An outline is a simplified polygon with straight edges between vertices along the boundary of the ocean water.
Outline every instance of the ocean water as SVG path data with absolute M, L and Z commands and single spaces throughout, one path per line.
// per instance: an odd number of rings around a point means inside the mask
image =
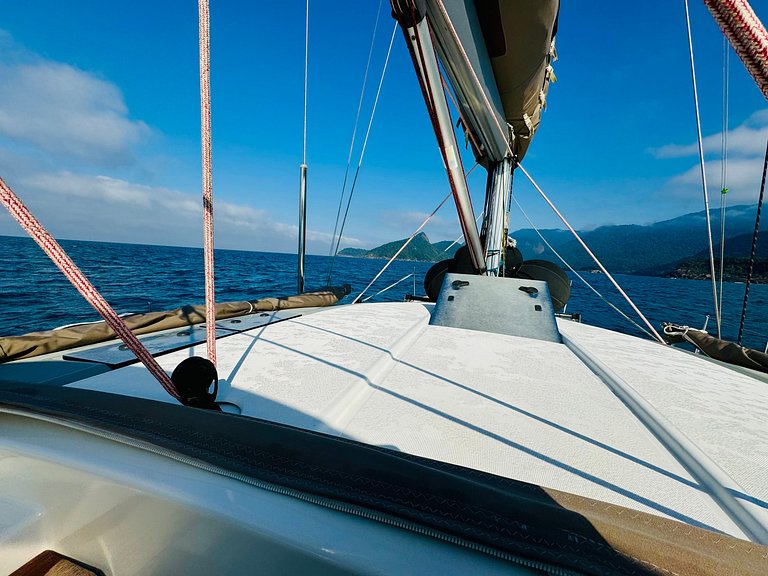
M 203 256 L 202 249 L 62 240 L 61 244 L 102 294 L 119 313 L 158 311 L 204 302 Z M 54 328 L 62 325 L 100 319 L 96 314 L 30 238 L 0 236 L 0 337 Z M 297 257 L 292 254 L 215 250 L 216 295 L 219 302 L 296 294 Z M 713 315 L 709 323 L 710 334 L 715 328 L 710 282 L 704 281 L 618 275 L 618 281 L 656 328 L 664 320 L 702 328 L 707 314 Z M 613 310 L 575 277 L 567 311 L 581 314 L 585 323 L 638 335 L 639 331 Z M 752 285 L 743 344 L 763 351 L 768 337 L 768 285 Z M 385 264 L 385 260 L 337 258 L 334 265 L 333 284 L 349 283 L 353 291 L 343 302 L 351 302 Z M 736 339 L 744 291 L 744 284 L 728 283 L 724 285 L 722 334 L 725 339 Z M 423 278 L 431 263 L 395 261 L 366 294 L 371 295 L 409 274 L 416 274 L 416 294 L 423 294 Z M 330 260 L 327 256 L 309 256 L 306 261 L 306 290 L 324 287 Z M 602 274 L 585 274 L 585 278 L 602 294 L 637 322 L 641 323 Z M 415 290 L 412 276 L 371 301 L 399 301 Z

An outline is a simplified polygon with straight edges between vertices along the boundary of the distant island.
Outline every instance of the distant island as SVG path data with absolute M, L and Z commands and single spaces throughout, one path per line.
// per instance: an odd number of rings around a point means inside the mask
M 446 240 L 434 243 L 430 242 L 426 234 L 422 232 L 414 238 L 397 259 L 407 261 L 435 262 L 452 257 L 462 244 Z M 346 248 L 338 252 L 339 256 L 359 258 L 371 258 L 390 259 L 403 245 L 408 239 L 396 240 L 369 250 L 354 248 Z
M 580 231 L 580 235 L 611 272 L 628 274 L 695 279 L 706 279 L 710 277 L 708 256 L 705 212 L 701 211 L 646 225 L 609 225 L 586 231 Z M 729 207 L 726 212 L 726 230 L 724 276 L 727 281 L 743 281 L 746 276 L 753 231 L 756 206 L 740 205 Z M 553 249 L 576 269 L 588 271 L 595 269 L 594 263 L 568 231 L 559 229 L 544 229 L 539 231 Z M 446 241 L 431 243 L 426 235 L 421 232 L 398 257 L 399 260 L 434 262 L 450 258 L 463 244 Z M 546 245 L 536 231 L 530 228 L 523 228 L 510 233 L 525 259 L 545 259 L 561 264 L 560 260 Z M 359 258 L 391 258 L 407 239 L 401 239 L 371 249 L 347 248 L 340 251 L 338 255 Z M 755 282 L 768 283 L 768 230 L 761 229 L 753 278 Z M 719 230 L 719 209 L 712 209 L 710 213 L 714 233 Z M 716 261 L 720 253 L 719 242 L 714 249 Z

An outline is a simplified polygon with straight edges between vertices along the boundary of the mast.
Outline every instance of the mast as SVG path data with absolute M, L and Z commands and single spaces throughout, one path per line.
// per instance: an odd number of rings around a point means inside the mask
M 485 262 L 487 270 L 487 275 L 498 276 L 503 275 L 502 266 L 506 247 L 507 215 L 509 210 L 508 201 L 512 178 L 513 161 L 508 157 L 489 167 L 488 178 L 486 193 L 487 200 L 486 204 L 485 217 L 482 228 L 485 239 Z
M 457 142 L 443 86 L 429 22 L 424 13 L 420 13 L 413 2 L 392 0 L 393 14 L 402 28 L 424 96 L 449 180 L 457 210 L 458 217 L 473 266 L 479 272 L 485 272 L 485 255 L 476 224 Z

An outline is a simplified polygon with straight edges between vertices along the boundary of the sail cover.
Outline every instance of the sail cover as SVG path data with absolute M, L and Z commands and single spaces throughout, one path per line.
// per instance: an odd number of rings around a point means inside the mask
M 466 129 L 470 133 L 476 158 L 482 163 L 498 162 L 508 155 L 509 147 L 519 160 L 523 158 L 539 125 L 542 111 L 545 106 L 549 82 L 554 79 L 551 63 L 555 58 L 554 41 L 560 0 L 505 0 L 476 2 L 472 0 L 425 0 L 425 7 L 434 33 L 439 55 L 455 91 Z

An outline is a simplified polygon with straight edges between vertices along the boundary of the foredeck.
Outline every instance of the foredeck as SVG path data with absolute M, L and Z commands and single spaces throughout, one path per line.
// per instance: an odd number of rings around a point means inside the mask
M 243 414 L 336 435 L 497 474 L 745 537 L 740 529 L 654 435 L 586 364 L 567 345 L 519 337 L 429 325 L 431 306 L 417 303 L 386 303 L 337 307 L 218 340 L 219 400 L 237 405 Z M 560 322 L 560 330 L 567 339 L 594 353 L 650 402 L 670 425 L 704 451 L 729 480 L 728 489 L 757 515 L 765 518 L 768 436 L 765 426 L 768 384 L 676 350 L 585 325 Z M 142 367 L 134 365 L 77 382 L 74 386 L 173 402 Z M 204 347 L 164 355 L 157 359 L 169 371 L 190 354 L 204 355 Z

